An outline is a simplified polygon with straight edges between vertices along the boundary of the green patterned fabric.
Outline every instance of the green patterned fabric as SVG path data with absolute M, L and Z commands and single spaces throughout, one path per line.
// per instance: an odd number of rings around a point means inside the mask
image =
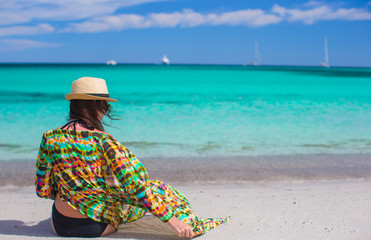
M 135 221 L 149 212 L 165 222 L 174 216 L 190 225 L 196 235 L 200 235 L 228 220 L 230 218 L 201 219 L 196 216 L 189 202 L 179 191 L 165 183 L 158 181 L 149 180 L 148 173 L 140 161 L 126 148 L 109 134 L 87 131 L 65 130 L 58 129 L 45 132 L 41 142 L 36 166 L 37 170 L 35 181 L 37 195 L 43 198 L 54 199 L 57 194 L 73 208 L 92 219 L 96 221 L 108 223 L 118 228 L 119 224 Z

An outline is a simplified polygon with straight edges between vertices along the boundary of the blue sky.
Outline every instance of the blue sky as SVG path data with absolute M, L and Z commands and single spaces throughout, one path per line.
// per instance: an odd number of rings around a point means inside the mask
M 0 0 L 0 62 L 98 63 L 113 59 L 120 63 L 158 63 L 163 54 L 167 54 L 172 63 L 221 64 L 246 64 L 254 59 L 254 44 L 258 42 L 262 65 L 319 65 L 324 59 L 324 35 L 328 38 L 329 61 L 332 66 L 371 66 L 371 1 L 279 1 L 263 0 L 257 1 L 233 0 L 90 0 Z

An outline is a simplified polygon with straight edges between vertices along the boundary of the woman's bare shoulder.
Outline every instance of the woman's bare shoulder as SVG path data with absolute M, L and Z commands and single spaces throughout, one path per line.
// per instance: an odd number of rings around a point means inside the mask
M 101 131 L 97 129 L 95 129 L 90 131 L 95 132 L 96 132 L 104 134 L 111 135 L 106 132 L 102 131 Z

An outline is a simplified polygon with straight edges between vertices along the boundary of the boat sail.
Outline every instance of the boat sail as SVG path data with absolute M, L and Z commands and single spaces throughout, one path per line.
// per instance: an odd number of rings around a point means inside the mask
M 166 55 L 164 55 L 162 59 L 161 58 L 162 64 L 167 65 L 168 65 L 170 64 L 170 60 L 168 59 Z
M 330 67 L 329 63 L 328 54 L 327 40 L 327 36 L 326 35 L 324 39 L 325 43 L 325 47 L 324 51 L 325 55 L 325 59 L 324 60 L 321 64 L 322 67 Z
M 261 59 L 258 46 L 258 42 L 256 40 L 255 43 L 254 58 L 253 62 L 250 62 L 248 65 L 256 66 L 260 65 Z

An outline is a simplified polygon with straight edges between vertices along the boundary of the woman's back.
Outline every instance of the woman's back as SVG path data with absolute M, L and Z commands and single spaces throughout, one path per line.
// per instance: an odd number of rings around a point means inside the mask
M 37 164 L 36 191 L 39 197 L 54 199 L 58 195 L 73 208 L 87 216 L 97 221 L 101 221 L 108 217 L 113 226 L 118 226 L 117 215 L 122 215 L 125 211 L 124 203 L 130 201 L 132 198 L 119 181 L 111 181 L 116 179 L 114 176 L 113 171 L 122 167 L 117 162 L 114 167 L 106 154 L 115 154 L 118 150 L 126 159 L 126 161 L 120 161 L 122 165 L 129 162 L 132 167 L 131 174 L 137 176 L 140 180 L 145 182 L 148 178 L 147 172 L 141 163 L 122 145 L 109 134 L 90 131 L 67 130 L 58 129 L 45 132 L 41 143 Z

